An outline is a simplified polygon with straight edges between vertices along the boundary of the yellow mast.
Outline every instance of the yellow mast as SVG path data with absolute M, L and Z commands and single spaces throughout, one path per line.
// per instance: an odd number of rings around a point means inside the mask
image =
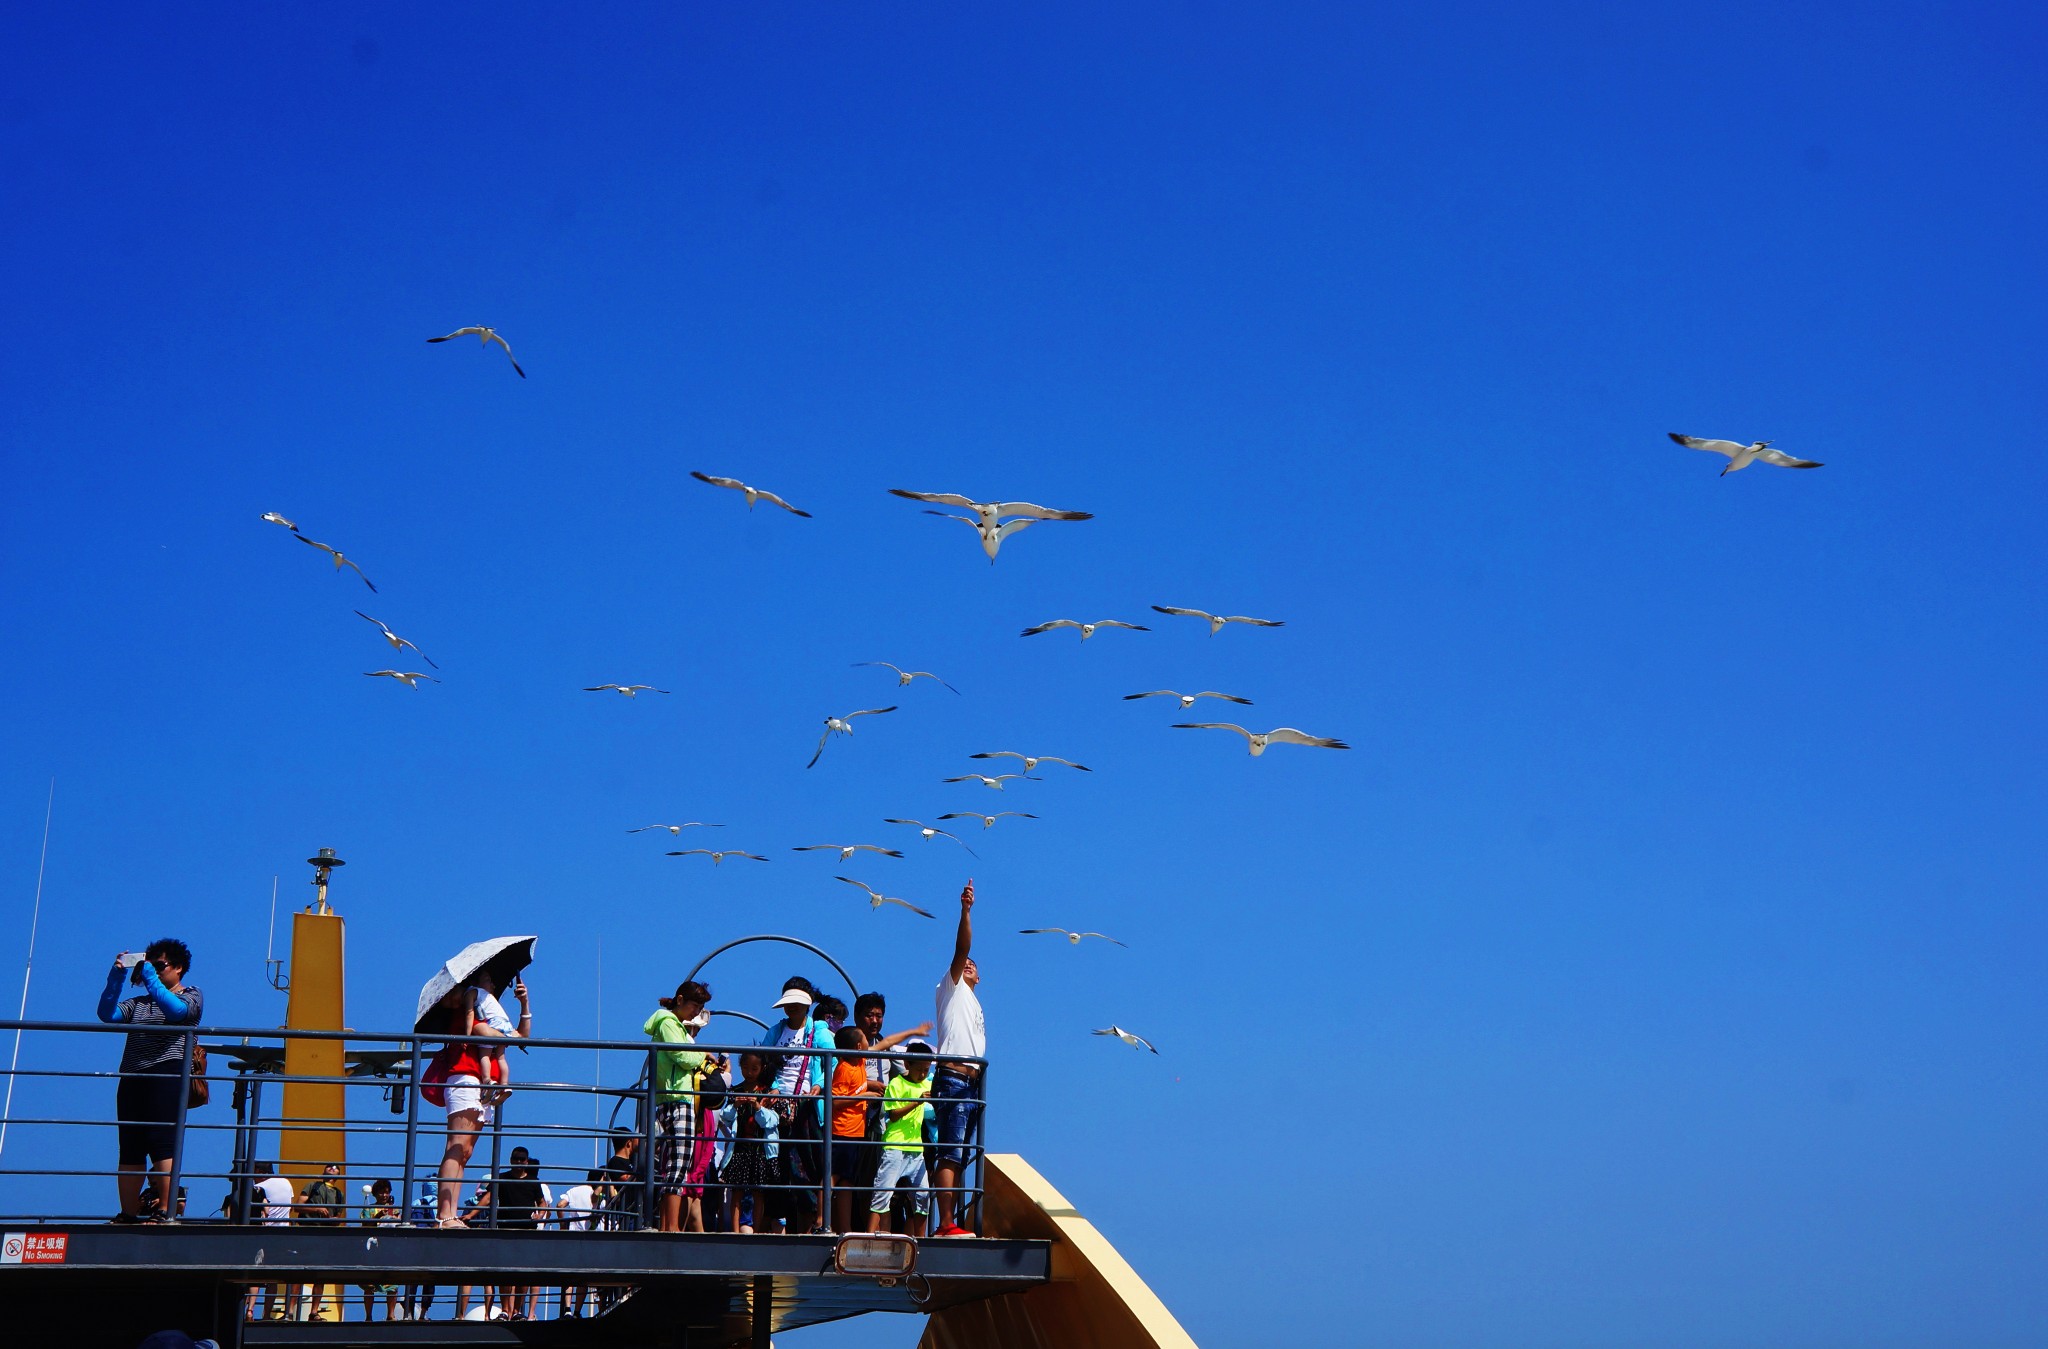
M 318 1177 L 327 1163 L 346 1165 L 346 1137 L 339 1127 L 345 1120 L 345 1045 L 341 1040 L 287 1040 L 279 1153 L 280 1170 L 302 1191 L 306 1180 Z M 286 1027 L 290 1029 L 344 1030 L 344 919 L 329 907 L 327 892 L 331 869 L 345 864 L 331 848 L 323 848 L 307 862 L 315 868 L 316 902 L 293 916 Z M 332 1082 L 300 1082 L 301 1077 L 333 1078 Z

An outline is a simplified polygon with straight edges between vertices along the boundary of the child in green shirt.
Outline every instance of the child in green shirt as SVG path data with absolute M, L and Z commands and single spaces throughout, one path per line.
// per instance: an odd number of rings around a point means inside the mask
M 930 1107 L 927 1102 L 930 1090 L 930 1059 L 906 1060 L 904 1074 L 890 1079 L 883 1094 L 882 1110 L 884 1126 L 881 1157 L 871 1197 L 868 1232 L 882 1232 L 901 1182 L 908 1182 L 911 1212 L 909 1236 L 923 1238 L 927 1224 L 928 1202 L 923 1130 Z M 923 1041 L 911 1041 L 904 1046 L 907 1053 L 931 1055 L 931 1047 Z

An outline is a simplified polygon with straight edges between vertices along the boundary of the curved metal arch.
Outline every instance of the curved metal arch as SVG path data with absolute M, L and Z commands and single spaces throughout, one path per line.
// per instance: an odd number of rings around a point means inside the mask
M 825 960 L 846 983 L 854 999 L 859 998 L 860 990 L 848 972 L 832 957 L 819 947 L 797 938 L 775 934 L 757 934 L 736 939 L 719 946 L 700 959 L 685 977 L 685 982 L 695 980 L 700 971 L 714 959 L 726 951 L 745 944 L 763 941 L 779 942 L 799 947 Z
M 710 1009 L 707 1014 L 712 1017 L 723 1016 L 737 1017 L 745 1020 L 764 1030 L 770 1029 L 767 1022 L 747 1012 L 728 1009 Z

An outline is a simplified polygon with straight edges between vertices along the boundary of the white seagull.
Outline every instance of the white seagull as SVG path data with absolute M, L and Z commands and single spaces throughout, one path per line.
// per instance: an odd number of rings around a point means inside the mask
M 968 757 L 978 760 L 1007 757 L 1021 759 L 1025 773 L 1029 773 L 1039 764 L 1043 762 L 1057 763 L 1082 771 L 1093 771 L 1086 766 L 1057 756 L 1028 756 L 1017 752 L 1007 751 L 974 753 Z
M 1017 779 L 1038 781 L 1042 779 L 1033 778 L 1023 773 L 1011 773 L 992 776 L 976 774 L 968 774 L 942 779 L 946 783 L 958 783 L 972 780 L 978 781 L 987 787 L 997 790 L 1004 790 L 1003 783 L 1008 780 Z
M 1195 617 L 1207 621 L 1210 626 L 1210 635 L 1214 636 L 1227 622 L 1258 626 L 1273 627 L 1285 626 L 1285 622 L 1239 615 L 1219 615 L 1196 609 L 1155 605 L 1149 606 L 1157 612 L 1170 615 Z
M 1011 535 L 1032 524 L 1047 520 L 1085 520 L 1093 518 L 1092 513 L 1055 510 L 1027 502 L 977 502 L 958 494 L 916 492 L 903 489 L 889 489 L 893 494 L 903 498 L 935 504 L 967 508 L 975 513 L 971 516 L 954 515 L 944 511 L 926 511 L 928 513 L 962 521 L 976 527 L 984 551 L 993 565 L 1002 543 Z M 1004 517 L 1018 517 L 1005 522 Z
M 715 486 L 743 492 L 746 497 L 748 509 L 751 511 L 757 500 L 765 500 L 803 518 L 812 518 L 811 513 L 795 507 L 776 494 L 763 489 L 756 488 L 735 479 L 715 476 L 692 470 L 690 475 L 698 480 Z
M 973 517 L 928 509 L 925 513 L 968 523 L 977 530 L 984 551 L 993 565 L 1002 543 L 1015 533 L 1039 521 L 1035 518 L 1018 518 L 993 526 L 983 524 Z
M 1158 696 L 1170 696 L 1178 699 L 1182 710 L 1190 709 L 1197 699 L 1206 697 L 1219 699 L 1243 705 L 1252 705 L 1252 700 L 1237 696 L 1215 691 L 1206 691 L 1190 694 L 1185 694 L 1170 690 L 1156 690 L 1125 695 L 1124 700 L 1135 700 Z
M 494 341 L 503 347 L 515 371 L 521 378 L 525 378 L 524 372 L 514 357 L 509 344 L 495 329 L 484 326 L 468 326 L 439 337 L 431 337 L 425 340 L 430 343 L 443 342 L 467 335 L 478 335 L 481 345 L 487 346 Z
M 925 671 L 906 671 L 886 661 L 866 661 L 853 663 L 854 667 L 884 667 L 896 672 L 898 686 L 909 686 L 916 677 L 931 678 L 943 687 L 958 694 L 958 690 L 935 674 Z
M 425 679 L 431 682 L 442 682 L 437 679 L 422 672 L 404 672 L 393 669 L 387 669 L 365 673 L 366 677 L 389 677 L 410 687 L 417 690 L 417 681 Z
M 951 812 L 940 815 L 939 820 L 946 820 L 964 818 L 973 818 L 981 820 L 985 829 L 992 827 L 996 819 L 1006 817 L 1037 819 L 1037 815 L 1027 812 L 1003 811 L 992 814 L 984 814 L 977 812 Z
M 1140 631 L 1151 631 L 1146 626 L 1116 620 L 1101 620 L 1087 623 L 1066 619 L 1056 619 L 1023 630 L 1019 635 L 1027 637 L 1058 628 L 1068 627 L 1080 629 L 1082 642 L 1088 640 L 1098 629 L 1123 628 Z
M 808 768 L 815 765 L 831 735 L 835 733 L 849 735 L 853 733 L 850 721 L 855 717 L 893 712 L 897 708 L 893 705 L 885 708 L 860 710 L 847 714 L 843 717 L 828 717 L 824 723 L 826 728 L 821 737 L 812 760 L 805 766 Z
M 1758 441 L 1745 445 L 1726 440 L 1698 438 L 1675 433 L 1666 433 L 1671 440 L 1685 447 L 1722 454 L 1731 460 L 1722 471 L 1721 476 L 1741 469 L 1758 460 L 1785 468 L 1804 469 L 1822 467 L 1822 462 L 1799 459 L 1771 448 L 1771 441 Z
M 919 821 L 908 819 L 886 818 L 885 823 L 910 826 L 919 829 L 924 840 L 929 841 L 935 837 L 945 837 L 957 843 L 978 859 L 978 854 L 956 835 L 948 831 L 925 825 Z
M 642 832 L 654 830 L 666 830 L 673 835 L 679 835 L 684 829 L 694 827 L 726 827 L 722 824 L 716 824 L 704 822 L 685 822 L 677 824 L 655 824 L 629 829 L 627 833 Z
M 1121 947 L 1127 944 L 1105 934 L 1093 931 L 1077 932 L 1057 927 L 1046 928 L 1019 930 L 1022 935 L 1057 933 L 1067 938 L 1071 945 L 1079 945 L 1084 938 L 1093 937 L 1108 941 Z
M 1294 728 L 1284 727 L 1263 733 L 1253 733 L 1238 725 L 1227 723 L 1200 723 L 1188 724 L 1176 723 L 1174 729 L 1219 729 L 1233 731 L 1247 738 L 1251 756 L 1261 756 L 1270 744 L 1288 744 L 1349 750 L 1350 746 L 1341 740 L 1315 737 Z
M 332 558 L 337 571 L 344 566 L 354 569 L 367 587 L 375 593 L 377 589 L 362 570 L 359 565 L 331 546 L 314 540 L 294 530 L 294 537 L 303 543 L 328 553 Z
M 669 851 L 664 855 L 671 856 L 708 855 L 712 858 L 715 866 L 720 865 L 725 856 L 738 856 L 754 860 L 766 862 L 771 860 L 765 857 L 740 850 L 727 850 L 692 849 L 677 851 Z
M 661 694 L 668 694 L 672 692 L 645 684 L 625 685 L 610 683 L 602 685 L 585 687 L 582 691 L 616 691 L 629 698 L 635 697 L 640 691 L 650 691 Z
M 1158 1051 L 1151 1043 L 1142 1037 L 1113 1024 L 1111 1027 L 1092 1030 L 1092 1034 L 1098 1036 L 1112 1036 L 1135 1048 L 1142 1048 L 1150 1051 L 1156 1055 Z
M 298 533 L 298 527 L 295 523 L 278 513 L 274 512 L 266 512 L 260 518 L 264 521 L 286 527 L 294 533 Z
M 900 858 L 905 855 L 900 851 L 870 844 L 856 844 L 854 845 L 808 845 L 793 847 L 792 851 L 837 851 L 841 862 L 848 861 L 856 850 L 870 851 L 889 857 Z
M 422 657 L 432 667 L 438 669 L 438 664 L 426 657 L 416 644 L 395 634 L 388 626 L 381 621 L 360 611 L 351 611 L 380 628 L 383 636 L 395 650 L 412 649 Z
M 835 879 L 863 888 L 870 897 L 871 908 L 879 910 L 884 904 L 896 904 L 927 918 L 935 918 L 934 914 L 902 899 L 884 895 L 862 882 L 848 877 L 840 876 Z

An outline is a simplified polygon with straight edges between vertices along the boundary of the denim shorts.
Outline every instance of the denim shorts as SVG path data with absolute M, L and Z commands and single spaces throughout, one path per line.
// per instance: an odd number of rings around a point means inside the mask
M 934 1079 L 928 1099 L 934 1110 L 937 1133 L 936 1162 L 965 1165 L 969 1158 L 968 1142 L 973 1136 L 975 1123 L 981 1109 L 978 1079 L 969 1079 L 942 1070 Z

